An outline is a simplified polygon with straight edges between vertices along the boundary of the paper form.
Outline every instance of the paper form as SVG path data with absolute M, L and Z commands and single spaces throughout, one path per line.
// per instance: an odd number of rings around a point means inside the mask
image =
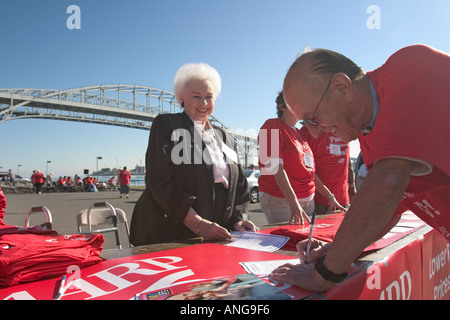
M 287 259 L 283 260 L 260 261 L 254 262 L 243 262 L 239 264 L 248 272 L 253 274 L 257 276 L 267 276 L 271 274 L 273 270 L 285 264 L 290 263 L 294 265 L 299 263 L 299 259 Z
M 234 241 L 226 245 L 230 246 L 247 249 L 268 252 L 273 252 L 279 249 L 284 246 L 289 239 L 288 237 L 270 234 L 265 234 L 250 232 L 244 232 Z

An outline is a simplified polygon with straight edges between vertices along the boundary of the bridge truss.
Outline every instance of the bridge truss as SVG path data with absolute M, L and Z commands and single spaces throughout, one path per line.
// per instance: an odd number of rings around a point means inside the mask
M 129 85 L 102 85 L 63 90 L 27 89 L 0 89 L 0 122 L 4 121 L 31 118 L 87 122 L 91 123 L 126 127 L 144 130 L 149 130 L 155 117 L 160 114 L 181 112 L 182 108 L 177 102 L 173 93 L 166 91 L 145 86 Z M 258 155 L 258 145 L 256 137 L 233 131 L 212 115 L 210 120 L 213 124 L 225 129 L 234 137 L 238 147 L 238 152 L 241 162 L 245 167 L 255 162 Z

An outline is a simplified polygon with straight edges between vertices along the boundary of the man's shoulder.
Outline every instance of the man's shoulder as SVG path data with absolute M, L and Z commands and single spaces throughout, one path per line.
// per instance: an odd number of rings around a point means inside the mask
M 414 45 L 408 46 L 400 49 L 391 55 L 386 62 L 381 68 L 387 68 L 392 67 L 396 68 L 401 67 L 418 67 L 422 69 L 434 68 L 436 63 L 443 58 L 449 58 L 448 54 L 426 45 L 420 44 L 416 44 Z

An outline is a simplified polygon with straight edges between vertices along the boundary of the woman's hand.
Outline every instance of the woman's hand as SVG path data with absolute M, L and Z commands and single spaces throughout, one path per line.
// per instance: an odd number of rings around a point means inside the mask
M 216 223 L 214 223 L 204 219 L 201 220 L 198 230 L 198 235 L 209 241 L 224 241 L 229 240 L 231 239 L 231 235 L 227 230 Z
M 333 195 L 332 197 L 328 199 L 328 208 L 329 212 L 337 211 L 346 212 L 347 210 L 342 206 L 340 204 Z
M 259 231 L 258 230 L 258 228 L 250 221 L 237 221 L 233 227 L 233 230 L 243 233 L 242 232 L 248 231 L 255 232 Z
M 289 223 L 292 224 L 299 224 L 303 225 L 305 220 L 305 219 L 310 223 L 311 222 L 305 211 L 303 209 L 300 204 L 296 198 L 295 198 L 291 201 L 289 201 L 289 203 L 291 211 L 291 218 Z
M 204 219 L 196 213 L 194 209 L 190 208 L 183 222 L 189 229 L 199 236 L 204 238 L 206 240 L 213 241 L 211 240 L 223 241 L 231 239 L 230 233 L 224 228 L 217 224 Z

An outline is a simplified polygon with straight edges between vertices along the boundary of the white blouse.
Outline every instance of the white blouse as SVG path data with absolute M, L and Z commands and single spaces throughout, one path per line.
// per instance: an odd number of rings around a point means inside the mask
M 215 183 L 222 183 L 226 189 L 229 185 L 229 179 L 230 173 L 229 168 L 225 161 L 225 157 L 217 142 L 215 132 L 210 124 L 210 129 L 204 130 L 200 121 L 194 121 L 195 127 L 202 139 L 206 146 L 206 149 L 210 155 L 213 163 L 214 175 Z

